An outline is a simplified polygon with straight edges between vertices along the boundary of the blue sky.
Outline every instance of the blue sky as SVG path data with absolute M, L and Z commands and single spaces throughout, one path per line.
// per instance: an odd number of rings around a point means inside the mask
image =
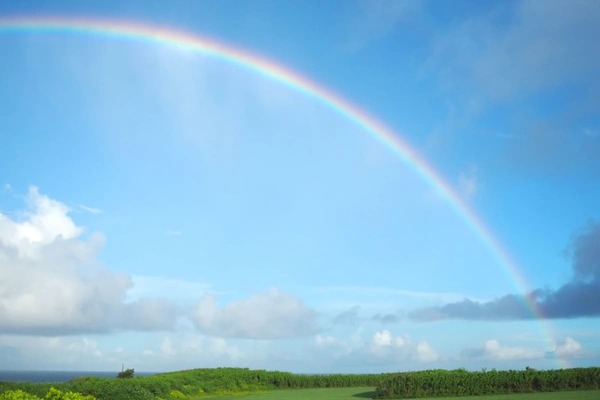
M 522 287 L 445 200 L 407 164 L 348 119 L 307 96 L 255 72 L 220 60 L 169 46 L 84 34 L 0 29 L 0 312 L 0 369 L 117 370 L 123 363 L 139 371 L 162 371 L 200 367 L 237 366 L 307 372 L 371 372 L 445 368 L 550 368 L 597 365 L 600 359 L 600 172 L 600 53 L 592 38 L 599 36 L 600 5 L 594 1 L 431 2 L 427 1 L 68 2 L 24 2 L 0 5 L 0 16 L 41 16 L 134 21 L 210 38 L 274 61 L 332 91 L 389 126 L 427 160 L 488 227 L 515 262 L 528 287 Z M 544 318 L 535 318 L 524 304 L 527 295 Z

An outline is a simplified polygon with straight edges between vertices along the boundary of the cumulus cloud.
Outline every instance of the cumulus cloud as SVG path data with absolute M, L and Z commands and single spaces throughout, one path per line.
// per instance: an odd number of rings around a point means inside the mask
M 437 307 L 432 307 L 415 310 L 409 313 L 409 317 L 414 320 L 427 321 L 446 319 L 487 320 L 512 320 L 529 319 L 541 317 L 551 319 L 562 318 L 595 317 L 600 315 L 600 223 L 590 223 L 577 232 L 572 241 L 568 252 L 571 258 L 573 273 L 572 279 L 557 289 L 538 289 L 531 292 L 527 296 L 512 294 L 487 302 L 480 302 L 467 299 Z
M 557 342 L 553 350 L 546 352 L 542 349 L 503 345 L 496 339 L 487 340 L 481 347 L 467 349 L 462 351 L 462 357 L 471 359 L 478 358 L 497 361 L 528 360 L 540 359 L 546 357 L 563 359 L 567 359 L 582 356 L 584 352 L 581 344 L 571 337 L 567 337 Z
M 399 336 L 395 336 L 388 330 L 382 330 L 374 333 L 370 342 L 362 350 L 363 354 L 369 359 L 385 359 L 391 361 L 400 361 L 405 360 L 421 362 L 425 363 L 439 360 L 439 356 L 427 341 L 415 341 L 409 335 Z
M 199 331 L 210 336 L 235 338 L 268 339 L 298 337 L 307 336 L 316 333 L 316 312 L 304 305 L 302 301 L 289 294 L 274 289 L 266 293 L 258 294 L 243 300 L 233 302 L 220 309 L 214 295 L 206 295 L 200 301 L 191 317 Z
M 169 333 L 171 334 L 157 339 L 156 343 L 146 343 L 146 348 L 140 351 L 136 356 L 132 357 L 153 370 L 160 370 L 197 368 L 199 364 L 207 366 L 221 366 L 237 365 L 241 362 L 247 364 L 253 360 L 249 356 L 252 352 L 252 347 L 243 349 L 223 338 L 208 337 L 192 332 Z
M 258 346 L 251 344 L 250 349 L 242 349 L 221 338 L 208 338 L 193 332 L 170 332 L 164 335 L 159 333 L 134 332 L 128 334 L 128 341 L 141 345 L 127 348 L 115 347 L 113 340 L 106 342 L 96 336 L 70 336 L 54 337 L 4 334 L 0 336 L 0 369 L 12 369 L 16 368 L 25 370 L 42 369 L 56 369 L 56 360 L 60 360 L 62 367 L 72 370 L 87 370 L 91 367 L 98 370 L 112 370 L 123 362 L 132 365 L 144 365 L 144 369 L 156 371 L 173 370 L 185 368 L 197 368 L 199 364 L 211 366 L 239 365 L 240 359 L 246 364 L 249 360 L 246 351 L 251 351 Z
M 95 258 L 104 243 L 103 237 L 97 233 L 84 238 L 82 228 L 77 226 L 68 214 L 70 210 L 67 206 L 40 193 L 37 188 L 31 187 L 27 196 L 27 209 L 20 220 L 14 220 L 0 213 L 0 331 L 5 332 L 51 335 L 70 334 L 85 332 L 104 332 L 116 329 L 149 330 L 170 328 L 173 324 L 174 310 L 169 303 L 159 300 L 142 299 L 134 302 L 124 302 L 126 293 L 132 284 L 129 276 L 110 271 Z
M 570 337 L 566 337 L 565 339 L 557 343 L 553 350 L 551 351 L 549 355 L 553 355 L 557 358 L 562 359 L 577 357 L 583 355 L 583 349 L 580 343 L 574 339 Z
M 330 335 L 320 334 L 314 337 L 315 350 L 321 355 L 328 354 L 341 366 L 361 365 L 363 368 L 365 364 L 384 366 L 403 364 L 405 369 L 407 365 L 414 366 L 438 361 L 442 359 L 435 349 L 425 340 L 417 340 L 408 335 L 397 335 L 386 329 L 376 331 L 367 338 L 362 337 L 361 328 L 348 340 L 341 339 Z
M 317 357 L 321 357 L 322 360 L 327 359 L 339 360 L 349 356 L 353 349 L 352 345 L 340 339 L 333 336 L 322 334 L 317 334 L 314 338 L 314 349 L 316 352 Z
M 97 341 L 86 337 L 49 337 L 0 334 L 0 368 L 5 369 L 52 369 L 54 361 L 60 358 L 62 367 L 74 370 L 80 370 L 90 363 L 98 363 L 103 366 L 116 365 L 120 360 L 116 359 L 114 352 L 102 347 Z
M 4 246 L 9 246 L 17 250 L 19 256 L 35 256 L 38 250 L 42 249 L 44 245 L 52 242 L 56 239 L 68 240 L 80 236 L 82 231 L 67 215 L 69 211 L 68 207 L 41 194 L 36 187 L 30 187 L 27 199 L 28 210 L 24 212 L 24 217 L 22 221 L 14 221 L 4 215 L 0 215 L 0 237 Z
M 540 350 L 521 347 L 514 347 L 502 345 L 495 339 L 491 339 L 486 341 L 482 347 L 475 348 L 464 350 L 461 355 L 466 358 L 481 358 L 498 361 L 519 360 L 527 360 L 538 359 L 544 357 L 544 351 Z

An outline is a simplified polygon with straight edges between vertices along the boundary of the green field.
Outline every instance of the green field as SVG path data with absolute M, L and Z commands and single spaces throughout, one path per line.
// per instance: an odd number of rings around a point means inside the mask
M 355 387 L 353 388 L 328 388 L 306 389 L 296 389 L 276 390 L 250 394 L 239 396 L 217 396 L 211 397 L 211 400 L 300 400 L 304 399 L 327 400 L 348 400 L 371 399 L 375 392 L 375 387 Z
M 370 387 L 365 387 L 361 388 L 332 388 L 278 390 L 239 396 L 220 396 L 210 397 L 210 399 L 219 400 L 351 400 L 370 399 L 374 394 L 374 388 Z M 596 400 L 600 399 L 600 390 L 586 390 L 584 391 L 570 391 L 499 395 L 460 397 L 443 397 L 420 399 L 418 400 L 526 400 Z

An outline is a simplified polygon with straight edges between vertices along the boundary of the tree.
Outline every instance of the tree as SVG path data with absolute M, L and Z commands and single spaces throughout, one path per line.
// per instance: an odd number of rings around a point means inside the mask
M 132 378 L 134 374 L 134 369 L 128 368 L 130 369 L 127 369 L 118 373 L 117 378 Z

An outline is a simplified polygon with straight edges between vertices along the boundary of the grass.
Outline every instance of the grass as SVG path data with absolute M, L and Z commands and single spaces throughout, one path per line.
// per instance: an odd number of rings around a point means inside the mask
M 351 400 L 370 399 L 374 394 L 374 388 L 370 387 L 364 387 L 360 388 L 340 388 L 300 389 L 278 390 L 244 395 L 230 396 L 210 396 L 209 399 L 222 400 Z M 569 391 L 528 393 L 501 395 L 458 397 L 444 397 L 420 399 L 421 400 L 595 400 L 600 399 L 600 390 L 588 390 L 586 391 Z
M 306 399 L 325 400 L 348 400 L 371 399 L 375 393 L 375 387 L 355 387 L 351 388 L 328 388 L 306 389 L 287 389 L 266 391 L 257 393 L 246 394 L 230 396 L 231 395 L 221 396 L 211 396 L 210 399 L 219 400 L 302 400 Z M 205 396 L 199 399 L 205 399 L 210 396 Z

